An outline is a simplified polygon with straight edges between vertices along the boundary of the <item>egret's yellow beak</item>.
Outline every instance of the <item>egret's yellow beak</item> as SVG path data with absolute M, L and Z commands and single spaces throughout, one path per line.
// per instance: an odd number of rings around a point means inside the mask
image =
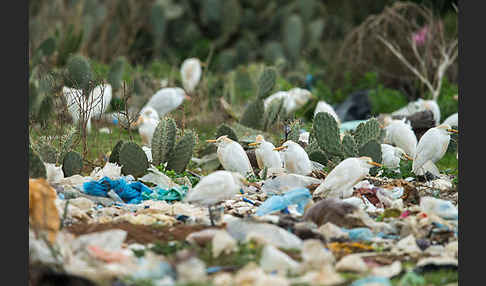
M 457 135 L 458 131 L 459 130 L 452 129 L 447 129 L 448 132 L 456 133 Z
M 131 125 L 132 128 L 137 126 L 143 123 L 144 120 L 142 116 L 139 116 L 136 122 L 133 122 Z
M 253 143 L 249 143 L 248 146 L 257 146 L 261 144 L 260 142 L 251 142 Z
M 402 154 L 404 155 L 402 156 L 408 160 L 412 160 L 413 162 L 413 158 L 406 154 Z
M 214 143 L 218 141 L 214 139 L 213 139 L 209 139 L 205 141 L 208 143 Z
M 280 151 L 284 149 L 288 148 L 288 146 L 279 146 L 281 147 L 277 147 L 272 150 L 276 151 Z
M 367 163 L 378 167 L 382 167 L 382 164 L 372 161 Z

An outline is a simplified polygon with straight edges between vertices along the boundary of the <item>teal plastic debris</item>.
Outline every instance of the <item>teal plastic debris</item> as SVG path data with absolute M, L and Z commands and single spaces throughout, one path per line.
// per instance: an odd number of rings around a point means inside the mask
M 341 228 L 344 232 L 348 233 L 348 235 L 351 241 L 355 242 L 362 241 L 370 241 L 373 239 L 374 235 L 372 231 L 368 228 L 367 228 L 361 227 L 363 228 L 355 228 L 351 229 Z
M 303 213 L 305 207 L 312 196 L 307 188 L 300 188 L 289 191 L 282 195 L 276 195 L 272 196 L 265 201 L 256 211 L 256 216 L 262 216 L 269 213 L 276 211 L 280 211 L 285 209 L 291 205 L 297 205 L 297 210 L 299 213 Z
M 403 275 L 398 284 L 400 286 L 421 286 L 426 284 L 425 278 L 417 274 L 413 271 L 408 271 L 407 273 Z
M 371 276 L 364 278 L 355 281 L 350 285 L 353 286 L 372 286 L 370 285 L 377 286 L 392 286 L 391 282 L 388 278 L 376 276 Z
M 185 196 L 188 190 L 188 186 L 182 186 L 180 187 L 172 187 L 172 188 L 168 190 L 158 187 L 154 188 L 152 193 L 142 193 L 142 196 L 143 200 L 155 200 L 174 201 L 178 201 L 182 200 Z

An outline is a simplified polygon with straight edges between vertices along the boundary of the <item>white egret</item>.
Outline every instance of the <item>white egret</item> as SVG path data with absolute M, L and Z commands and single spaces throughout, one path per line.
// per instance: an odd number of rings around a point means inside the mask
M 180 71 L 183 86 L 186 92 L 190 93 L 190 94 L 194 91 L 200 80 L 202 73 L 201 63 L 199 59 L 195 58 L 188 58 L 182 63 Z
M 417 112 L 428 110 L 432 111 L 434 119 L 436 125 L 438 125 L 440 121 L 440 109 L 436 101 L 432 100 L 424 100 L 420 98 L 418 100 L 411 102 L 404 107 L 392 113 L 392 115 L 402 115 L 406 116 L 411 115 Z
M 444 121 L 442 124 L 446 124 L 452 127 L 453 126 L 459 127 L 458 126 L 458 113 L 455 113 L 451 115 L 446 119 Z
M 243 187 L 247 182 L 245 178 L 241 174 L 234 172 L 220 170 L 212 173 L 202 178 L 196 186 L 188 192 L 184 200 L 186 202 L 209 207 L 208 208 L 212 226 L 214 223 L 212 215 L 211 206 L 225 200 L 232 199 Z
M 415 134 L 410 125 L 404 122 L 404 120 L 393 120 L 389 125 L 385 127 L 386 132 L 385 143 L 394 145 L 404 150 L 407 155 L 413 158 L 415 156 L 417 144 L 417 139 Z
M 83 94 L 82 90 L 71 88 L 64 86 L 62 91 L 67 103 L 67 108 L 73 120 L 74 124 L 77 124 L 83 115 L 86 117 L 86 128 L 89 133 L 91 130 L 91 118 L 101 116 L 107 109 L 110 104 L 112 97 L 112 88 L 110 84 L 101 84 L 92 89 L 87 99 Z
M 206 142 L 211 143 L 215 143 L 217 147 L 217 155 L 219 160 L 221 164 L 225 170 L 239 173 L 244 176 L 250 175 L 254 175 L 252 167 L 250 162 L 248 156 L 243 148 L 239 143 L 232 140 L 226 135 L 224 135 L 214 140 L 206 140 Z
M 273 149 L 275 150 L 283 152 L 284 168 L 290 173 L 298 174 L 303 175 L 309 175 L 312 171 L 312 164 L 306 152 L 299 144 L 294 142 L 291 140 L 287 140 L 283 145 Z
M 269 96 L 264 100 L 264 105 L 266 109 L 273 100 L 283 99 L 283 106 L 286 112 L 286 113 L 290 113 L 294 112 L 298 109 L 305 105 L 313 96 L 310 91 L 300 88 L 294 88 L 288 91 L 280 91 L 273 94 Z
M 351 196 L 353 192 L 352 187 L 369 174 L 369 170 L 374 166 L 383 166 L 380 164 L 375 162 L 369 157 L 352 158 L 348 158 L 339 163 L 326 177 L 322 183 L 318 187 L 313 194 L 314 197 L 319 196 L 327 198 L 346 198 Z
M 450 133 L 457 133 L 457 130 L 451 129 L 450 125 L 444 124 L 435 127 L 430 129 L 425 132 L 419 141 L 417 145 L 417 149 L 412 166 L 412 170 L 415 174 L 424 172 L 423 168 L 425 164 L 429 161 L 435 163 L 443 157 L 447 150 L 450 140 Z
M 381 144 L 382 158 L 382 164 L 386 167 L 390 168 L 395 169 L 399 168 L 399 164 L 401 159 L 404 158 L 408 160 L 412 160 L 412 158 L 405 153 L 402 148 L 391 146 L 393 145 L 385 144 Z
M 182 104 L 184 100 L 191 100 L 191 98 L 185 93 L 184 89 L 177 87 L 167 87 L 159 90 L 154 94 L 144 107 L 150 106 L 156 110 L 160 118 L 164 117 L 168 113 L 174 110 Z
M 317 104 L 314 113 L 314 118 L 318 112 L 326 112 L 333 116 L 338 124 L 338 125 L 340 124 L 340 120 L 338 116 L 333 107 L 324 101 L 322 100 L 320 100 Z
M 258 146 L 255 150 L 255 154 L 257 161 L 258 167 L 263 170 L 265 166 L 267 169 L 274 168 L 282 168 L 282 161 L 279 152 L 274 150 L 275 146 L 269 141 L 265 141 L 263 135 L 256 135 L 256 142 L 250 143 L 249 146 Z
M 156 110 L 149 106 L 145 106 L 141 111 L 137 121 L 133 123 L 131 127 L 135 127 L 138 126 L 138 131 L 140 135 L 142 140 L 142 144 L 150 147 L 153 135 L 153 134 L 157 126 L 160 121 L 160 119 Z

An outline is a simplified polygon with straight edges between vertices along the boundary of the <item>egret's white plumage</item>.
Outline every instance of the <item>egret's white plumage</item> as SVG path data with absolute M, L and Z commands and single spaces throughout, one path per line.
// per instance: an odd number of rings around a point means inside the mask
M 212 173 L 202 178 L 196 186 L 188 192 L 185 201 L 189 203 L 200 204 L 198 205 L 208 206 L 215 204 L 221 201 L 231 199 L 234 195 L 239 193 L 239 190 L 244 186 L 245 179 L 241 174 L 234 172 L 220 170 Z
M 89 133 L 91 130 L 91 118 L 101 116 L 106 111 L 110 104 L 112 97 L 112 88 L 110 84 L 102 84 L 95 87 L 91 92 L 87 98 L 83 97 L 82 90 L 80 90 L 63 86 L 63 95 L 66 101 L 68 111 L 72 117 L 74 124 L 78 123 L 82 115 L 85 114 L 87 122 L 86 128 Z
M 413 158 L 415 156 L 417 144 L 417 139 L 414 132 L 409 124 L 406 123 L 402 120 L 393 120 L 389 125 L 385 127 L 386 133 L 385 140 L 384 140 L 386 144 L 390 144 L 400 148 L 408 155 Z
M 188 58 L 182 63 L 180 71 L 181 75 L 182 83 L 184 88 L 188 93 L 192 93 L 195 89 L 199 82 L 202 74 L 202 70 L 200 60 L 196 58 Z
M 309 140 L 310 132 L 306 132 L 308 131 L 304 132 L 303 132 L 299 134 L 299 141 L 301 142 L 305 142 L 303 143 L 309 144 Z
M 358 158 L 348 158 L 339 163 L 326 177 L 324 180 L 314 192 L 313 196 L 320 196 L 328 198 L 346 198 L 351 196 L 353 192 L 352 187 L 370 173 L 369 172 L 370 168 L 380 164 L 374 163 L 370 157 L 360 157 Z
M 451 128 L 448 124 L 443 124 L 436 127 L 430 129 L 426 131 L 420 139 L 417 145 L 417 149 L 416 154 L 413 161 L 412 170 L 415 174 L 423 172 L 423 165 L 429 161 L 435 163 L 443 157 L 447 150 L 450 140 L 450 136 Z
M 151 98 L 144 107 L 150 106 L 156 110 L 160 118 L 161 118 L 181 105 L 185 99 L 190 100 L 190 97 L 185 93 L 184 89 L 177 87 L 166 87 L 168 88 L 163 88 L 157 91 Z
M 453 126 L 459 127 L 458 126 L 458 113 L 455 113 L 451 115 L 446 119 L 444 120 L 443 124 L 446 124 L 452 127 Z
M 397 147 L 387 144 L 381 144 L 382 158 L 382 164 L 386 167 L 395 169 L 398 168 L 402 157 L 405 153 L 402 148 Z
M 263 135 L 256 135 L 256 143 L 250 143 L 250 145 L 254 145 L 258 147 L 255 150 L 255 154 L 259 168 L 262 169 L 265 167 L 268 169 L 273 168 L 282 168 L 282 161 L 279 152 L 274 150 L 275 146 L 271 142 L 265 141 Z
M 314 113 L 314 118 L 318 112 L 326 112 L 333 116 L 338 124 L 340 124 L 340 120 L 338 116 L 333 107 L 324 101 L 320 100 L 317 104 Z
M 140 135 L 142 140 L 142 144 L 150 147 L 153 135 L 156 128 L 160 121 L 157 111 L 153 108 L 149 106 L 145 106 L 141 111 L 137 121 L 131 126 L 133 127 L 138 126 L 138 131 Z
M 226 135 L 224 135 L 214 140 L 207 140 L 207 142 L 212 142 L 216 144 L 217 148 L 217 152 L 218 158 L 221 164 L 225 170 L 239 173 L 244 176 L 250 175 L 254 175 L 252 167 L 248 157 L 244 149 L 239 143 L 232 140 Z
M 424 100 L 420 98 L 418 100 L 411 102 L 404 107 L 392 113 L 392 115 L 402 115 L 406 116 L 411 115 L 417 112 L 428 110 L 432 111 L 434 118 L 435 124 L 438 125 L 440 121 L 440 109 L 436 101 L 432 100 Z
M 299 88 L 294 88 L 288 91 L 280 91 L 273 94 L 269 96 L 264 100 L 264 105 L 266 109 L 273 100 L 283 99 L 283 107 L 287 113 L 291 113 L 295 111 L 301 107 L 305 105 L 312 96 L 311 92 L 305 89 Z
M 298 174 L 303 175 L 309 175 L 312 171 L 312 164 L 306 152 L 299 144 L 294 142 L 291 140 L 287 140 L 281 147 L 275 148 L 283 153 L 284 168 L 290 173 Z

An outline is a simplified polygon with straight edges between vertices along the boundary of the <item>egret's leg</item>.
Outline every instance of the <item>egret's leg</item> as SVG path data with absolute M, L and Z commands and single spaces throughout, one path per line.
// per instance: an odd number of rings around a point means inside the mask
M 208 206 L 210 221 L 211 222 L 211 226 L 215 226 L 212 213 L 211 206 Z

